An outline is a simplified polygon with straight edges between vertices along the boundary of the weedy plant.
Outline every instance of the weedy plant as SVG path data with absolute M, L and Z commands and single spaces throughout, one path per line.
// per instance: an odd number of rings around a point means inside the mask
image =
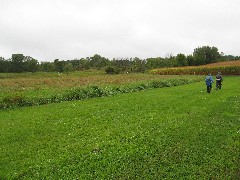
M 148 89 L 174 86 L 187 84 L 195 82 L 202 80 L 202 77 L 196 76 L 187 76 L 183 77 L 173 76 L 163 76 L 144 74 L 138 74 L 114 75 L 102 76 L 98 75 L 85 76 L 81 79 L 82 78 L 78 78 L 81 83 L 76 84 L 77 78 L 68 74 L 67 77 L 60 78 L 60 82 L 55 76 L 46 80 L 38 79 L 39 78 L 34 79 L 30 77 L 29 81 L 32 86 L 27 85 L 28 79 L 24 78 L 24 89 L 22 83 L 19 84 L 21 88 L 17 88 L 13 90 L 10 89 L 14 87 L 14 83 L 7 86 L 6 81 L 3 81 L 3 89 L 6 93 L 1 95 L 4 96 L 0 100 L 0 109 L 28 106 L 40 105 L 52 103 L 57 103 L 65 101 L 80 100 L 87 99 L 95 97 L 110 96 L 117 94 L 123 93 L 134 92 Z M 39 82 L 42 83 L 42 87 L 38 84 Z M 37 88 L 35 88 L 34 84 L 37 84 Z M 54 84 L 56 87 L 52 88 Z M 99 83 L 100 80 L 103 83 Z M 84 82 L 88 82 L 87 84 Z M 58 86 L 55 84 L 59 84 Z

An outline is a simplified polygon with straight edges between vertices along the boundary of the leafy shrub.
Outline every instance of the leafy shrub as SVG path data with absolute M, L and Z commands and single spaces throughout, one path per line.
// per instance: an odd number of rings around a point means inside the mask
M 110 66 L 106 68 L 105 71 L 107 74 L 119 74 L 120 73 L 120 69 L 118 68 L 110 67 Z
M 105 70 L 106 73 L 109 74 L 114 74 L 114 68 L 112 67 L 107 67 Z

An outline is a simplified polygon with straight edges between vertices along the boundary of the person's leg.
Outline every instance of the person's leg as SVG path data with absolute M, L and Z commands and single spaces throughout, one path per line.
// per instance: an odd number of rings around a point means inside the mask
M 210 88 L 212 87 L 208 86 L 207 87 L 207 93 L 210 93 Z

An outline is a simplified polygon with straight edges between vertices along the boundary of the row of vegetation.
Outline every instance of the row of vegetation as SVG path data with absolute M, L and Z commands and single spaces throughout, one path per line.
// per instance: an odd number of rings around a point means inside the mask
M 221 74 L 228 75 L 240 75 L 240 60 L 236 61 L 231 61 L 235 63 L 228 63 L 230 64 L 224 63 L 218 63 L 210 64 L 206 66 L 197 66 L 189 67 L 191 66 L 186 67 L 168 68 L 161 68 L 152 70 L 149 72 L 153 74 L 166 75 L 205 75 L 209 73 L 216 74 L 219 72 L 221 72 Z
M 240 120 L 240 94 L 239 87 L 240 77 L 227 76 L 222 91 L 213 91 L 211 95 L 201 92 L 205 87 L 203 82 L 195 83 L 183 86 L 155 89 L 133 93 L 122 94 L 105 98 L 95 98 L 83 101 L 72 101 L 61 103 L 50 104 L 46 106 L 40 106 L 2 110 L 0 112 L 1 119 L 0 124 L 0 179 L 135 179 L 188 179 L 235 180 L 239 179 L 240 150 Z
M 107 74 L 116 74 L 126 72 L 143 72 L 150 69 L 168 67 L 191 66 L 195 66 L 207 64 L 222 61 L 228 61 L 233 60 L 240 59 L 240 56 L 224 55 L 223 53 L 219 53 L 217 47 L 203 46 L 195 49 L 192 55 L 185 55 L 181 53 L 174 56 L 172 54 L 168 54 L 165 58 L 160 57 L 152 58 L 141 59 L 137 57 L 133 58 L 115 58 L 111 60 L 96 54 L 94 56 L 90 57 L 83 58 L 71 60 L 62 60 L 56 59 L 52 62 L 41 62 L 29 56 L 25 56 L 22 54 L 12 54 L 12 58 L 6 59 L 0 56 L 0 72 L 6 72 L 4 73 L 15 72 L 35 72 L 40 71 L 51 72 L 55 71 L 60 72 L 68 72 L 76 70 L 83 70 L 95 68 L 96 69 L 105 69 Z
M 46 104 L 53 103 L 57 103 L 65 101 L 82 100 L 97 97 L 110 96 L 122 93 L 126 93 L 139 91 L 149 89 L 175 86 L 192 83 L 201 80 L 198 77 L 194 78 L 176 78 L 157 80 L 147 81 L 143 82 L 131 83 L 123 85 L 96 86 L 98 85 L 83 87 L 76 87 L 61 91 L 51 94 L 50 95 L 46 89 L 45 95 L 43 94 L 37 97 L 25 96 L 22 94 L 16 93 L 18 94 L 12 94 L 8 96 L 2 98 L 0 102 L 0 109 L 12 108 L 16 107 L 31 106 Z

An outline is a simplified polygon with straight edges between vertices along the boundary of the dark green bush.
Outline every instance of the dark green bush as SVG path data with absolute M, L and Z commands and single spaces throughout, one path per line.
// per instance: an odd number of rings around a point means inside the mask
M 120 69 L 118 68 L 110 67 L 110 66 L 106 68 L 105 71 L 107 74 L 119 74 L 120 73 Z

